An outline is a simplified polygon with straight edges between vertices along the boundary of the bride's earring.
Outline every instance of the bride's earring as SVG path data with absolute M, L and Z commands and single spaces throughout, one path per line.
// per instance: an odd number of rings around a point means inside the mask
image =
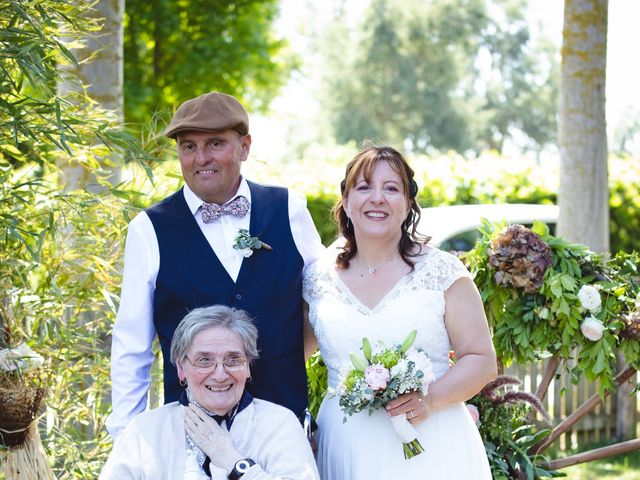
M 187 388 L 185 387 L 187 387 L 187 383 L 186 378 L 181 378 L 183 379 L 179 379 L 179 382 L 180 386 Z

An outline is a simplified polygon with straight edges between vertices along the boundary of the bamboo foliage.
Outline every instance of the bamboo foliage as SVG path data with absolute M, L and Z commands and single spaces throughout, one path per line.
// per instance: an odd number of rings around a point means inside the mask
M 96 478 L 109 450 L 103 423 L 109 408 L 108 361 L 108 336 L 118 303 L 120 262 L 126 224 L 132 213 L 125 205 L 134 204 L 127 192 L 91 194 L 81 190 L 65 191 L 57 167 L 61 160 L 81 165 L 100 179 L 103 174 L 101 160 L 114 151 L 120 160 L 133 155 L 139 160 L 144 157 L 136 141 L 121 131 L 108 115 L 80 93 L 74 93 L 73 102 L 54 91 L 60 77 L 57 67 L 60 62 L 76 63 L 66 44 L 80 42 L 84 36 L 96 32 L 96 26 L 83 15 L 91 6 L 90 2 L 16 1 L 0 3 L 0 142 L 0 292 L 12 305 L 12 317 L 3 316 L 0 325 L 0 347 L 14 347 L 23 341 L 45 358 L 46 393 L 37 423 L 44 447 L 57 478 Z

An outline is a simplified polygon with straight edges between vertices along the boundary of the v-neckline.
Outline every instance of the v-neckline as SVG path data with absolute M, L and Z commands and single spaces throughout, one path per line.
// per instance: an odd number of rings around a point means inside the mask
M 418 261 L 414 264 L 414 269 L 401 276 L 395 284 L 371 307 L 365 304 L 351 289 L 344 281 L 339 274 L 337 268 L 332 268 L 332 273 L 336 278 L 336 283 L 339 290 L 349 298 L 350 302 L 366 315 L 371 315 L 379 311 L 389 298 L 398 290 L 400 286 L 407 282 L 416 272 L 419 269 L 431 252 L 429 248 L 424 254 L 419 257 Z

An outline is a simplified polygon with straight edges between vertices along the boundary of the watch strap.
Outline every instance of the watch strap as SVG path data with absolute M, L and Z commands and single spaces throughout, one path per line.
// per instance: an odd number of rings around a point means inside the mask
M 229 474 L 228 477 L 229 480 L 238 480 L 256 463 L 252 459 L 248 458 L 243 459 L 239 460 L 235 463 L 234 467 Z

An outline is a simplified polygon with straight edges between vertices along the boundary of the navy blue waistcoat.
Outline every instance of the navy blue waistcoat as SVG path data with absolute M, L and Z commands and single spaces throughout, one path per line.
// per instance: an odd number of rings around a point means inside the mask
M 264 186 L 249 182 L 251 192 L 250 233 L 271 246 L 272 250 L 261 249 L 244 259 L 236 283 L 232 280 L 209 245 L 187 205 L 181 190 L 147 210 L 158 240 L 160 261 L 154 296 L 154 323 L 163 353 L 165 399 L 166 403 L 178 400 L 180 391 L 176 369 L 170 362 L 170 343 L 177 324 L 191 309 L 216 304 L 222 304 L 245 310 L 253 317 L 259 333 L 258 344 L 260 357 L 251 368 L 252 379 L 246 386 L 253 395 L 285 406 L 298 415 L 302 413 L 307 404 L 307 387 L 303 347 L 302 278 L 303 260 L 294 242 L 289 222 L 287 189 Z

